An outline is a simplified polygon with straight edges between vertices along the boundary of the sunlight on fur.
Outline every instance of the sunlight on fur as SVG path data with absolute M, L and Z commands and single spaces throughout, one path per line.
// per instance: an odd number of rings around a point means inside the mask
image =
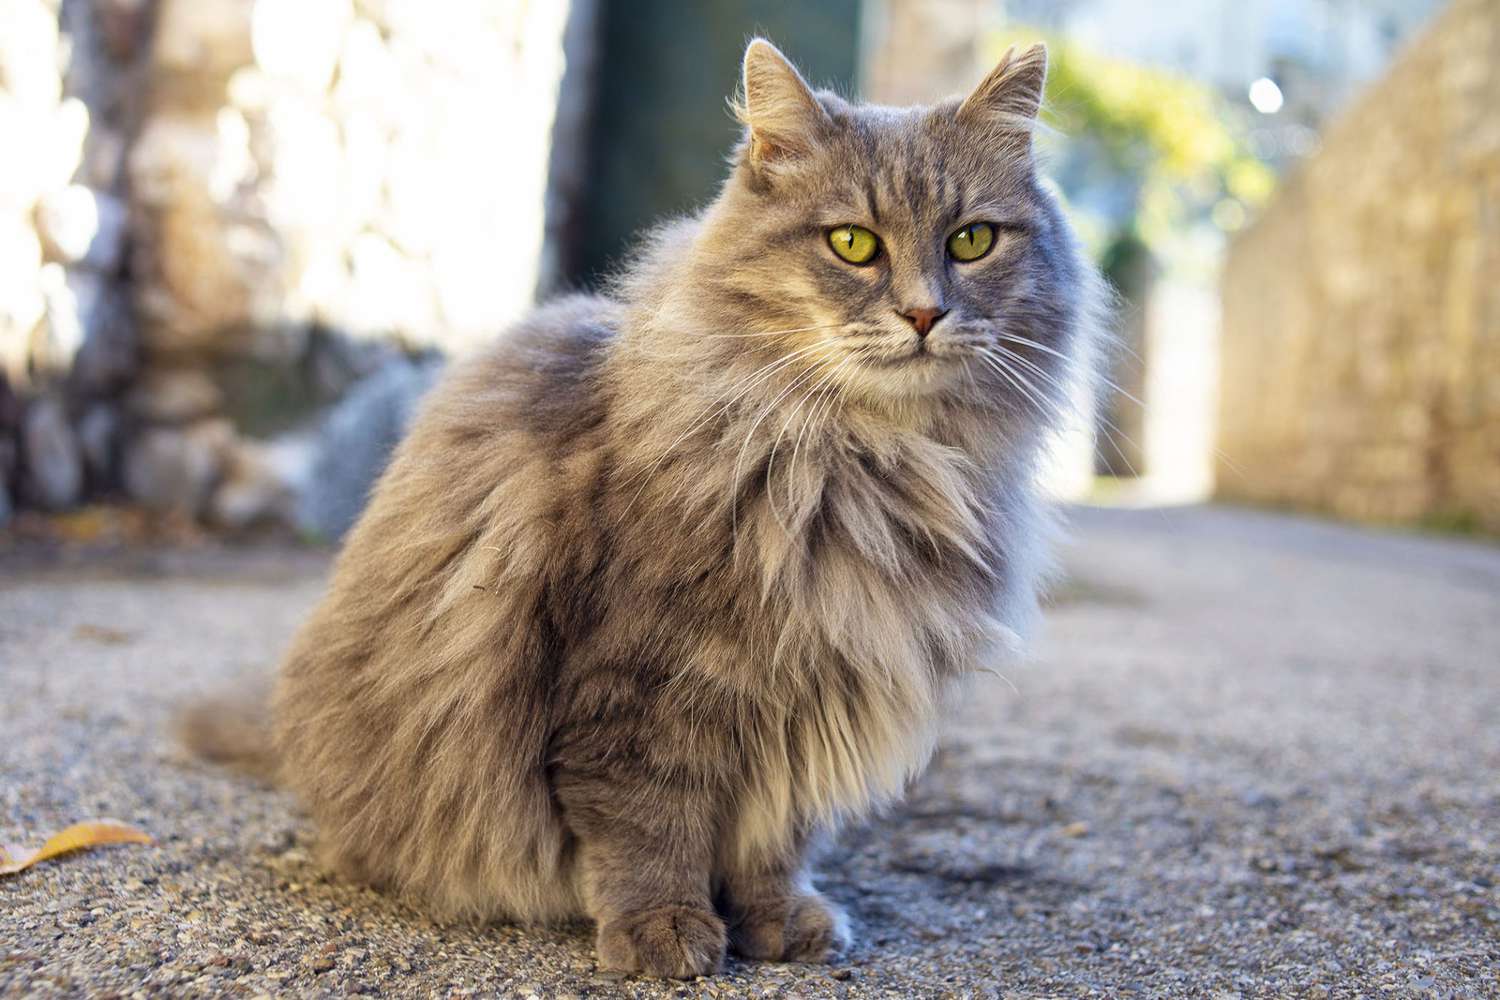
M 289 650 L 273 700 L 275 760 L 317 825 L 323 860 L 343 876 L 393 890 L 439 917 L 534 921 L 592 918 L 602 967 L 686 977 L 717 970 L 728 947 L 764 960 L 828 960 L 849 940 L 845 917 L 813 889 L 808 859 L 817 843 L 897 797 L 928 761 L 944 703 L 967 676 L 1004 665 L 1034 620 L 1050 520 L 1035 483 L 1045 444 L 1076 404 L 1099 315 L 1099 282 L 1034 166 L 1031 141 L 1047 65 L 1041 46 L 1007 54 L 969 96 L 915 109 L 862 106 L 812 88 L 771 44 L 757 39 L 745 51 L 743 92 L 734 106 L 745 131 L 714 203 L 647 236 L 608 294 L 565 298 L 543 307 L 450 375 L 431 396 L 340 555 L 330 589 Z M 827 237 L 842 226 L 864 230 L 860 252 L 840 257 Z

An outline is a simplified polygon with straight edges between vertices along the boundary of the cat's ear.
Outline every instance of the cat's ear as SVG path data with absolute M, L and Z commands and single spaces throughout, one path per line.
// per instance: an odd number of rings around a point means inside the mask
M 806 156 L 813 152 L 832 123 L 828 114 L 797 70 L 773 44 L 758 37 L 749 43 L 743 61 L 743 97 L 736 111 L 748 131 L 747 155 L 752 164 L 764 164 Z
M 1045 45 L 1037 43 L 1018 54 L 1014 45 L 1007 50 L 996 66 L 959 107 L 957 117 L 960 122 L 978 127 L 1021 134 L 1029 137 L 1041 106 L 1047 71 L 1047 53 Z

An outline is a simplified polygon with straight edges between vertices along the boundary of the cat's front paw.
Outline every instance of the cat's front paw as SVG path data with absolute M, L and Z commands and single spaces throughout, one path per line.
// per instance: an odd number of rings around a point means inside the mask
M 827 962 L 851 942 L 847 918 L 841 909 L 817 894 L 786 897 L 751 905 L 732 929 L 735 948 L 743 957 L 772 961 Z
M 727 945 L 724 924 L 712 911 L 683 906 L 664 906 L 629 913 L 603 924 L 598 930 L 596 946 L 601 967 L 614 971 L 637 972 L 660 977 L 687 978 L 716 972 L 722 963 Z

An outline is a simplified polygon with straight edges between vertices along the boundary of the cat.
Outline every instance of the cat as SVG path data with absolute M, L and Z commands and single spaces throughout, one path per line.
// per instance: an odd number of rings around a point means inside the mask
M 322 859 L 344 876 L 401 893 L 440 918 L 540 921 L 592 918 L 601 968 L 682 978 L 718 970 L 729 946 L 749 959 L 824 961 L 849 943 L 847 918 L 812 886 L 807 858 L 822 838 L 899 796 L 929 758 L 943 701 L 960 681 L 1015 647 L 1033 617 L 1049 517 L 1034 485 L 1039 454 L 1064 412 L 1095 326 L 1098 280 L 1035 168 L 1032 138 L 1046 74 L 1046 49 L 1011 50 L 968 97 L 906 109 L 859 105 L 811 87 L 776 47 L 758 38 L 746 48 L 738 113 L 744 133 L 719 196 L 699 214 L 655 231 L 607 295 L 567 297 L 540 308 L 475 358 L 455 364 L 427 399 L 338 558 L 327 594 L 292 643 L 273 693 L 274 761 L 315 821 Z

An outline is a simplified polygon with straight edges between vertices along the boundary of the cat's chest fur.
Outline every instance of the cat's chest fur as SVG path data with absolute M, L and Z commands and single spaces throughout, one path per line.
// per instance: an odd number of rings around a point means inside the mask
M 999 585 L 995 514 L 969 459 L 959 451 L 920 439 L 876 456 L 862 452 L 833 458 L 787 491 L 806 490 L 803 505 L 751 505 L 746 513 L 747 541 L 754 546 L 760 592 L 775 594 L 785 616 L 768 667 L 784 681 L 744 736 L 750 767 L 731 827 L 733 851 L 752 854 L 775 846 L 799 829 L 833 825 L 896 798 L 930 757 L 936 720 L 946 691 L 1005 630 L 996 617 Z

